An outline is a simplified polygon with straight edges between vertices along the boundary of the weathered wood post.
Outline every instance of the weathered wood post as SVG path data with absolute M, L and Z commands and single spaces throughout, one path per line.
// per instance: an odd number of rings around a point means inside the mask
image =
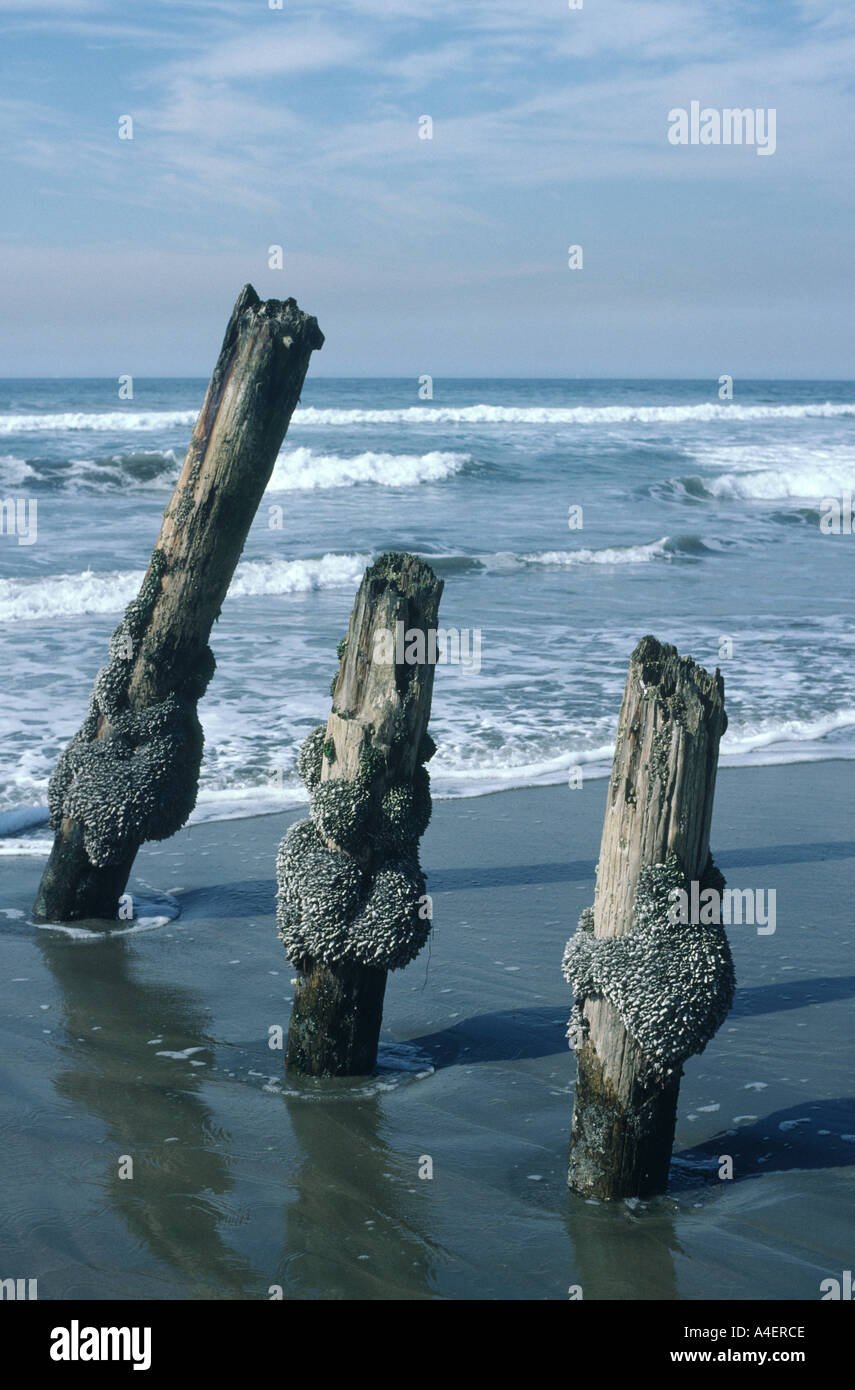
M 367 1075 L 376 1062 L 387 970 L 403 967 L 418 953 L 430 932 L 431 912 L 418 856 L 418 842 L 432 810 L 426 764 L 435 748 L 427 732 L 437 651 L 437 615 L 443 585 L 426 563 L 410 554 L 385 554 L 366 570 L 356 598 L 332 690 L 333 706 L 327 723 L 313 730 L 302 747 L 297 766 L 310 792 L 310 818 L 289 827 L 277 859 L 279 935 L 299 972 L 286 1052 L 286 1068 L 314 1076 Z
M 570 1144 L 568 1182 L 578 1193 L 608 1199 L 653 1195 L 666 1189 L 683 1060 L 705 1047 L 729 1011 L 734 985 L 733 964 L 719 913 L 724 881 L 708 853 L 719 740 L 726 727 L 723 681 L 648 635 L 633 652 L 621 710 L 599 860 L 594 907 L 585 912 L 564 956 L 564 971 L 576 997 L 568 1034 L 579 1058 Z M 692 881 L 711 906 L 691 922 L 685 909 Z
M 49 800 L 55 841 L 32 912 L 40 922 L 115 917 L 139 846 L 146 840 L 167 838 L 183 825 L 195 804 L 203 739 L 195 708 L 215 668 L 207 643 L 301 391 L 312 352 L 324 344 L 316 320 L 300 311 L 294 299 L 261 301 L 249 284 L 239 294 L 187 453 L 137 600 L 132 601 L 111 640 L 109 663 L 97 675 L 86 720 L 61 757 L 50 783 Z

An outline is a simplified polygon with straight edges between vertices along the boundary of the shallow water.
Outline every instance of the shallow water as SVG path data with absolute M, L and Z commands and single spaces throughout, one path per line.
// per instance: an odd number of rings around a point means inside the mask
M 820 1281 L 852 1267 L 855 1184 L 855 1104 L 852 1085 L 854 965 L 851 923 L 850 765 L 721 771 L 712 845 L 731 885 L 777 888 L 777 928 L 765 938 L 746 926 L 730 928 L 739 988 L 732 1014 L 704 1054 L 689 1061 L 683 1081 L 670 1192 L 650 1204 L 593 1205 L 566 1192 L 566 1153 L 575 1066 L 563 1036 L 571 1000 L 559 970 L 563 945 L 591 896 L 606 784 L 515 792 L 437 805 L 423 845 L 436 922 L 429 950 L 388 984 L 381 1071 L 374 1080 L 287 1083 L 268 1030 L 288 1023 L 292 973 L 276 937 L 272 908 L 274 851 L 287 817 L 198 825 L 138 856 L 139 893 L 168 892 L 181 906 L 180 917 L 146 933 L 91 941 L 35 928 L 26 921 L 41 865 L 36 857 L 4 860 L 0 945 L 4 981 L 0 1123 L 0 1249 L 3 1277 L 38 1278 L 39 1298 L 267 1298 L 280 1285 L 286 1298 L 564 1299 L 579 1284 L 586 1299 L 818 1299 Z M 716 1177 L 723 1153 L 734 1157 L 734 1181 Z M 122 1156 L 133 1158 L 133 1178 L 119 1177 Z M 430 1157 L 434 1177 L 418 1177 Z

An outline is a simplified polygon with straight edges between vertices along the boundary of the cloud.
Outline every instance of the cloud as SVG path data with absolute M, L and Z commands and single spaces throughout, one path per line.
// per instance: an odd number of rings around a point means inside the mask
M 327 0 L 322 9 L 294 0 L 281 12 L 240 0 L 150 0 L 137 44 L 138 10 L 125 23 L 111 0 L 26 0 L 38 36 L 26 35 L 23 1 L 0 0 L 24 62 L 12 71 L 0 107 L 12 173 L 4 188 L 10 240 L 43 242 L 71 282 L 112 283 L 123 323 L 139 322 L 148 293 L 173 314 L 176 292 L 190 323 L 200 322 L 191 300 L 233 297 L 234 282 L 265 273 L 268 244 L 285 245 L 287 270 L 321 302 L 372 303 L 371 313 L 419 321 L 427 336 L 439 305 L 457 323 L 468 301 L 484 326 L 497 320 L 489 296 L 522 297 L 543 321 L 567 309 L 566 244 L 587 236 L 585 280 L 573 292 L 572 313 L 616 312 L 615 299 L 627 293 L 628 311 L 651 313 L 672 287 L 708 306 L 717 298 L 709 249 L 727 238 L 742 305 L 751 300 L 750 285 L 791 304 L 799 273 L 778 229 L 783 208 L 793 209 L 787 238 L 839 270 L 835 238 L 851 225 L 850 150 L 855 28 L 850 10 L 817 0 L 747 7 L 739 0 L 592 0 L 571 12 L 563 0 L 363 0 Z M 776 106 L 779 144 L 775 158 L 758 160 L 751 149 L 676 149 L 667 142 L 667 112 L 694 99 L 713 106 Z M 118 142 L 115 119 L 126 111 L 134 116 L 135 140 Z M 803 274 L 799 284 L 819 302 L 828 290 Z M 434 140 L 418 139 L 418 117 L 434 118 Z M 140 287 L 122 284 L 120 264 L 134 264 Z M 37 263 L 21 261 L 19 271 L 32 293 Z M 633 258 L 633 239 L 648 248 Z M 55 42 L 42 44 L 49 23 Z
M 27 14 L 38 13 L 83 14 L 91 13 L 103 9 L 103 0 L 0 0 L 0 11 L 7 12 L 23 12 Z
M 209 80 L 238 82 L 244 79 L 254 82 L 275 77 L 322 70 L 356 64 L 365 54 L 367 46 L 364 40 L 343 36 L 325 26 L 313 25 L 301 31 L 290 25 L 280 31 L 269 24 L 264 27 L 256 25 L 251 33 L 216 43 L 195 57 L 182 61 L 179 68 L 166 68 L 164 75 L 168 77 L 177 70 L 183 77 L 194 76 Z M 270 17 L 276 21 L 275 11 Z

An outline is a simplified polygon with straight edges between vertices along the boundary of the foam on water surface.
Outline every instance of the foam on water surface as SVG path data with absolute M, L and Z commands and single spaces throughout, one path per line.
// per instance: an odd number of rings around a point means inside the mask
M 126 922 L 119 920 L 109 924 L 92 922 L 92 925 L 65 923 L 30 923 L 40 930 L 59 934 L 79 943 L 96 944 L 105 940 L 145 933 L 158 929 L 177 919 L 181 914 L 181 903 L 170 894 L 149 890 L 150 896 L 146 897 L 133 896 L 134 917 Z
M 372 1099 L 410 1084 L 427 1080 L 435 1074 L 436 1066 L 429 1056 L 420 1048 L 411 1043 L 380 1040 L 374 1075 L 363 1078 L 296 1078 L 283 1072 L 266 1077 L 260 1090 L 268 1093 L 318 1104 Z M 246 1076 L 262 1077 L 262 1073 L 247 1071 Z
M 88 570 L 81 573 L 70 573 L 35 579 L 0 580 L 0 622 L 40 621 L 48 619 L 120 612 L 137 594 L 145 576 L 145 570 L 96 572 Z M 358 582 L 371 557 L 367 554 L 328 554 L 319 557 L 290 561 L 243 561 L 238 564 L 226 602 L 231 598 L 306 593 L 329 587 L 349 587 Z
M 853 536 L 820 533 L 820 502 L 850 490 L 855 452 L 855 386 L 849 383 L 740 383 L 736 400 L 719 402 L 714 382 L 435 382 L 434 400 L 418 404 L 413 383 L 308 381 L 212 637 L 219 669 L 199 709 L 207 743 L 194 822 L 290 809 L 306 801 L 294 762 L 332 674 L 329 662 L 365 566 L 387 544 L 422 554 L 445 580 L 441 621 L 482 636 L 478 673 L 451 663 L 437 668 L 431 720 L 439 750 L 432 764 L 434 795 L 470 797 L 525 785 L 575 784 L 607 775 L 629 654 L 655 617 L 655 633 L 726 677 L 729 726 L 720 750 L 724 767 L 855 758 L 855 627 L 839 603 L 855 548 Z M 82 717 L 117 614 L 136 594 L 206 383 L 140 383 L 134 403 L 116 409 L 114 383 L 0 384 L 2 495 L 38 500 L 38 540 L 31 546 L 3 537 L 0 608 L 7 665 L 0 734 L 9 753 L 0 775 L 0 814 L 44 803 L 49 774 Z M 36 824 L 7 832 L 0 853 L 40 854 Z M 585 514 L 580 530 L 568 525 L 572 505 Z

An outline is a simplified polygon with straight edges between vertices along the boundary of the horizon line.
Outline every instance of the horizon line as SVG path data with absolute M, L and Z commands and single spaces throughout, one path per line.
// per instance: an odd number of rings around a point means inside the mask
M 713 382 L 718 385 L 720 373 L 696 376 L 661 375 L 657 376 L 581 376 L 508 375 L 482 376 L 456 375 L 440 376 L 432 374 L 432 381 L 462 381 L 495 382 L 511 381 L 576 382 L 657 382 L 670 381 L 690 383 Z M 817 376 L 756 376 L 734 375 L 734 382 L 759 383 L 794 382 L 840 384 L 855 384 L 855 377 Z M 390 376 L 385 374 L 357 375 L 329 375 L 317 373 L 307 377 L 305 381 L 418 381 L 422 373 Z M 0 382 L 57 381 L 113 381 L 119 378 L 113 375 L 44 375 L 33 374 L 24 376 L 0 376 Z M 144 374 L 130 373 L 134 381 L 197 381 L 210 379 L 210 375 Z

